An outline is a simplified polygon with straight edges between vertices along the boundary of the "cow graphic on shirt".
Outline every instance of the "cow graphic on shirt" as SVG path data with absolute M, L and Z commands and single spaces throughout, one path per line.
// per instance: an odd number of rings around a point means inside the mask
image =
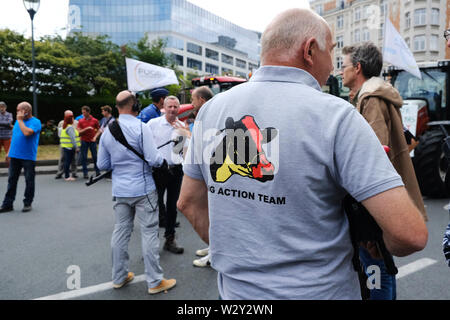
M 278 133 L 276 129 L 271 127 L 261 130 L 251 115 L 245 115 L 238 122 L 230 117 L 226 119 L 225 128 L 221 132 L 225 131 L 225 135 L 215 150 L 210 161 L 210 171 L 213 181 L 221 183 L 227 181 L 232 175 L 236 174 L 263 182 L 269 181 L 274 178 L 274 165 L 268 160 L 261 145 L 270 143 L 272 139 L 276 137 Z

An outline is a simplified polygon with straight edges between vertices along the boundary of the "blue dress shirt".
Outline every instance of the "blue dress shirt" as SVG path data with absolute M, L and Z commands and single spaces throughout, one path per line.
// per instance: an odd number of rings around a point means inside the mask
M 152 174 L 152 170 L 145 162 L 115 139 L 107 127 L 101 137 L 100 142 L 97 161 L 97 165 L 100 170 L 107 170 L 112 169 L 112 195 L 118 197 L 137 197 L 145 195 L 156 189 Z M 160 166 L 163 162 L 163 158 L 160 153 L 156 148 L 150 128 L 142 123 L 139 119 L 131 115 L 125 114 L 119 115 L 120 126 L 127 141 L 135 150 L 143 154 L 150 166 Z

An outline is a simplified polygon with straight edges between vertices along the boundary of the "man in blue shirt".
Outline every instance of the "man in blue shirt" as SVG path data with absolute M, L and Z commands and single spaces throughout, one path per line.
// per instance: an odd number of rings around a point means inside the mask
M 161 116 L 161 111 L 159 110 L 163 109 L 164 105 L 164 101 L 167 96 L 168 96 L 169 92 L 164 88 L 157 88 L 152 90 L 150 94 L 152 98 L 153 103 L 148 106 L 142 110 L 139 114 L 137 118 L 141 120 L 142 122 L 146 123 L 151 119 Z
M 156 148 L 150 128 L 144 124 L 135 117 L 135 107 L 137 103 L 137 99 L 129 90 L 120 92 L 116 99 L 116 104 L 119 114 L 118 122 L 128 143 L 138 152 L 144 156 L 146 163 L 130 150 L 116 140 L 107 127 L 101 137 L 98 154 L 97 165 L 100 170 L 112 170 L 112 194 L 116 201 L 114 206 L 115 224 L 111 242 L 113 267 L 112 273 L 113 277 L 113 287 L 118 289 L 134 279 L 134 273 L 128 271 L 129 259 L 127 250 L 134 224 L 134 217 L 136 216 L 141 226 L 142 251 L 149 294 L 155 294 L 169 289 L 175 286 L 176 279 L 163 279 L 163 271 L 159 265 L 158 208 L 156 187 L 152 175 L 152 167 L 159 167 L 164 163 L 164 159 Z
M 39 139 L 41 128 L 41 124 L 40 120 L 32 116 L 32 106 L 27 102 L 20 102 L 17 107 L 16 122 L 13 129 L 11 144 L 8 155 L 10 161 L 7 191 L 2 205 L 0 209 L 0 213 L 12 211 L 17 189 L 17 184 L 22 168 L 24 168 L 25 181 L 26 185 L 24 197 L 24 203 L 23 212 L 27 212 L 32 210 L 32 202 L 34 198 L 35 188 L 35 166 Z

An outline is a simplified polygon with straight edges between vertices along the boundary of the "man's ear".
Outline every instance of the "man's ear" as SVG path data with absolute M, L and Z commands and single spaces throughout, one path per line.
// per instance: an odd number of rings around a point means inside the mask
M 355 67 L 354 66 L 356 74 L 362 74 L 362 67 L 360 62 L 359 61 Z
M 306 64 L 310 66 L 314 65 L 313 64 L 313 58 L 315 55 L 317 48 L 317 42 L 315 38 L 311 38 L 304 42 L 303 51 L 303 58 Z

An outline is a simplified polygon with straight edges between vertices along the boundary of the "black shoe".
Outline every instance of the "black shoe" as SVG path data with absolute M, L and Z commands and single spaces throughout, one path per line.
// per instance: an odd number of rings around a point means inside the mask
M 72 175 L 73 178 L 78 178 L 78 175 L 74 174 L 76 175 Z
M 89 176 L 88 175 L 84 175 L 83 178 L 85 179 L 89 179 Z
M 32 210 L 32 206 L 30 205 L 24 205 L 23 210 L 22 208 L 22 212 L 28 212 Z
M 4 213 L 8 212 L 13 211 L 13 207 L 0 207 L 0 213 Z
M 182 247 L 178 247 L 176 243 L 174 235 L 166 238 L 166 241 L 164 245 L 164 250 L 177 254 L 181 254 L 184 252 L 184 248 Z
M 62 178 L 62 174 L 60 175 L 61 174 L 57 174 L 55 177 L 55 179 L 61 179 Z

